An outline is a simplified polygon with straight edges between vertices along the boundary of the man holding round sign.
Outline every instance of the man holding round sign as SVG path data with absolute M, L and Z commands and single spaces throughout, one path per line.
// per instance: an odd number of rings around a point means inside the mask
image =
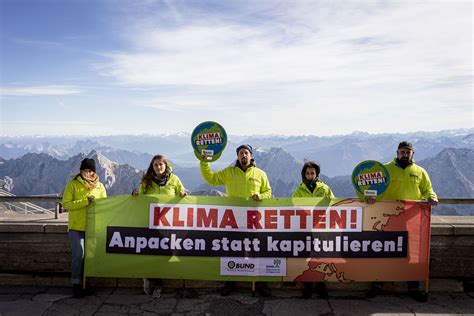
M 385 164 L 391 178 L 391 182 L 384 196 L 384 200 L 425 200 L 431 205 L 437 205 L 438 201 L 437 196 L 432 187 L 429 176 L 425 169 L 415 164 L 413 158 L 415 152 L 412 144 L 406 141 L 402 141 L 398 146 L 397 152 L 397 157 L 389 163 Z
M 224 129 L 219 125 L 220 131 L 216 127 L 217 123 L 211 122 L 204 122 L 195 129 L 192 135 L 192 141 L 196 156 L 200 161 L 200 169 L 202 176 L 207 183 L 214 186 L 218 186 L 225 185 L 228 197 L 235 197 L 249 199 L 256 201 L 271 198 L 272 194 L 271 188 L 266 173 L 257 167 L 253 158 L 253 148 L 249 145 L 241 145 L 236 149 L 237 159 L 234 165 L 217 172 L 212 172 L 209 162 L 217 160 L 220 156 L 225 146 L 225 141 L 222 147 L 215 146 L 206 148 L 198 147 L 202 145 L 214 145 L 220 141 L 211 141 L 221 135 L 226 135 Z M 235 287 L 235 282 L 231 281 L 226 281 L 224 287 L 221 292 L 222 296 L 229 296 Z M 257 289 L 262 296 L 266 297 L 271 295 L 270 291 L 264 282 L 259 282 Z M 200 140 L 207 140 L 207 144 L 203 144 Z M 208 130 L 210 126 L 213 130 Z M 220 151 L 215 149 L 223 149 Z
M 437 196 L 432 187 L 429 176 L 425 169 L 415 164 L 413 159 L 414 153 L 414 148 L 411 142 L 403 141 L 399 143 L 396 153 L 397 157 L 385 165 L 387 171 L 390 177 L 390 183 L 383 196 L 383 200 L 425 200 L 431 205 L 437 205 L 438 201 Z M 408 281 L 407 283 L 409 296 L 419 302 L 425 302 L 429 299 L 427 293 L 422 293 L 419 288 L 419 281 Z M 372 298 L 384 292 L 383 291 L 381 282 L 372 282 L 371 287 L 366 294 L 366 298 Z M 376 201 L 372 198 L 368 198 L 367 202 L 372 204 Z
M 228 197 L 237 197 L 259 201 L 266 199 L 271 198 L 272 194 L 270 185 L 266 173 L 257 167 L 253 158 L 253 148 L 249 145 L 241 145 L 236 149 L 237 159 L 234 165 L 217 172 L 212 172 L 210 165 L 207 161 L 207 156 L 201 160 L 200 167 L 201 173 L 206 182 L 211 185 L 216 186 L 225 185 Z M 231 281 L 226 281 L 224 287 L 221 292 L 222 296 L 229 296 L 235 287 L 235 282 Z M 271 295 L 270 291 L 264 282 L 258 282 L 257 286 L 257 290 L 263 297 L 267 297 Z

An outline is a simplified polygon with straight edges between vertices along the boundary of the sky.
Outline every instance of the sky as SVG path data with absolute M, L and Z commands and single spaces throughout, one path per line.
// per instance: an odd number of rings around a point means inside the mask
M 249 1 L 59 0 L 0 0 L 0 136 L 106 135 L 190 133 L 202 121 L 217 121 L 230 135 L 306 135 L 327 136 L 361 131 L 372 133 L 430 131 L 473 127 L 473 1 L 277 1 L 253 0 Z

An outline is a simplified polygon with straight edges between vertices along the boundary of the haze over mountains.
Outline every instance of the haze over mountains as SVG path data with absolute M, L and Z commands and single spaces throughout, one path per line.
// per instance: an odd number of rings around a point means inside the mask
M 237 136 L 229 135 L 227 147 L 220 159 L 212 164 L 219 168 L 229 165 L 235 158 L 235 148 L 242 143 L 249 144 L 256 148 L 282 148 L 292 155 L 298 162 L 307 159 L 316 160 L 322 165 L 322 169 L 325 174 L 331 177 L 351 174 L 354 167 L 357 163 L 368 159 L 386 162 L 394 157 L 396 147 L 401 140 L 409 140 L 414 143 L 416 150 L 415 156 L 417 160 L 433 157 L 446 148 L 463 148 L 474 149 L 474 129 L 466 129 L 435 132 L 422 132 L 403 134 L 372 134 L 357 132 L 348 135 L 328 136 L 321 137 L 315 136 Z M 191 167 L 199 165 L 193 153 L 189 134 L 182 133 L 169 135 L 123 135 L 115 136 L 54 138 L 50 137 L 0 137 L 0 157 L 6 159 L 17 158 L 27 153 L 46 153 L 58 159 L 65 160 L 79 153 L 88 153 L 95 149 L 99 150 L 110 159 L 123 164 L 127 163 L 139 169 L 145 169 L 153 155 L 157 153 L 164 154 L 176 164 L 182 167 Z
M 394 158 L 396 147 L 399 142 L 406 139 L 414 142 L 416 162 L 425 168 L 430 175 L 435 190 L 440 197 L 474 197 L 474 129 L 431 133 L 374 135 L 358 133 L 342 136 L 321 137 L 311 136 L 289 137 L 276 136 L 254 137 L 228 137 L 235 142 L 229 142 L 225 151 L 220 160 L 211 164 L 214 171 L 234 163 L 236 144 L 249 143 L 254 147 L 254 157 L 258 166 L 268 173 L 274 196 L 288 197 L 301 181 L 300 171 L 305 158 L 314 159 L 321 164 L 322 172 L 321 179 L 332 188 L 337 197 L 345 197 L 356 196 L 350 180 L 350 175 L 355 165 L 364 160 L 370 159 L 386 162 Z M 200 174 L 198 162 L 191 150 L 189 135 L 178 134 L 157 136 L 115 136 L 87 138 L 0 138 L 0 180 L 5 180 L 11 192 L 18 195 L 31 195 L 60 193 L 71 176 L 77 173 L 80 162 L 85 156 L 92 157 L 98 162 L 98 173 L 107 188 L 109 195 L 129 194 L 133 188 L 138 186 L 142 175 L 141 171 L 146 169 L 153 155 L 157 152 L 166 154 L 172 162 L 174 171 L 181 179 L 187 189 L 202 194 L 220 194 L 215 191 L 205 191 L 210 189 L 225 190 L 205 184 Z M 443 205 L 435 208 L 435 213 L 452 214 L 469 214 L 474 207 L 469 205 L 463 207 Z

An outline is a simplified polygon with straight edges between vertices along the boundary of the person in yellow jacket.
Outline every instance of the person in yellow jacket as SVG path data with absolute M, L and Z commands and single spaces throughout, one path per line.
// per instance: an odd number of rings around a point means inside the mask
M 142 179 L 142 181 L 138 190 L 134 190 L 133 195 L 144 194 L 153 194 L 176 195 L 183 197 L 187 194 L 184 187 L 178 176 L 172 173 L 172 167 L 163 155 L 155 155 L 152 159 L 148 168 Z
M 306 161 L 301 171 L 302 181 L 292 194 L 292 197 L 318 197 L 333 198 L 335 197 L 330 187 L 323 182 L 319 178 L 320 170 L 320 166 L 316 162 L 312 161 Z
M 250 198 L 256 201 L 271 198 L 272 194 L 270 185 L 266 173 L 257 167 L 253 158 L 253 151 L 251 145 L 241 145 L 236 149 L 237 155 L 237 159 L 234 166 L 231 166 L 217 172 L 212 172 L 211 168 L 209 163 L 201 161 L 200 166 L 201 173 L 205 181 L 209 184 L 215 186 L 225 185 L 227 194 L 230 197 Z
M 88 158 L 82 160 L 80 167 L 80 173 L 75 176 L 69 181 L 64 190 L 62 198 L 62 205 L 68 212 L 68 233 L 71 245 L 72 256 L 71 271 L 71 279 L 73 287 L 73 296 L 77 298 L 83 297 L 89 291 L 84 291 L 82 285 L 84 262 L 84 249 L 86 222 L 86 210 L 89 205 L 94 202 L 96 198 L 107 198 L 105 186 L 99 181 L 99 177 L 96 173 L 96 169 L 95 160 Z
M 397 158 L 386 164 L 385 165 L 390 176 L 390 184 L 383 196 L 383 200 L 427 200 L 429 204 L 434 205 L 438 204 L 437 196 L 432 187 L 429 176 L 425 169 L 415 164 L 413 158 L 414 152 L 412 144 L 406 141 L 404 141 L 399 144 L 397 151 Z
M 200 166 L 201 173 L 205 181 L 209 184 L 215 186 L 225 185 L 228 197 L 237 197 L 259 201 L 266 199 L 271 198 L 272 192 L 266 173 L 262 170 L 256 167 L 256 164 L 253 158 L 253 148 L 249 145 L 241 145 L 236 149 L 237 159 L 234 165 L 217 172 L 212 172 L 209 162 L 201 161 Z M 231 281 L 226 281 L 224 287 L 221 292 L 222 297 L 230 295 L 235 286 L 235 282 Z M 262 296 L 266 297 L 272 295 L 265 283 L 259 282 L 257 289 Z
M 320 170 L 320 166 L 316 162 L 312 161 L 306 161 L 303 166 L 301 173 L 302 181 L 292 194 L 292 197 L 314 197 L 333 198 L 335 197 L 330 187 L 323 182 L 319 178 Z M 324 282 L 316 282 L 316 289 L 319 296 L 324 299 L 328 299 L 328 293 Z M 313 282 L 304 282 L 303 293 L 303 299 L 311 298 L 312 294 L 313 286 Z
M 438 201 L 437 196 L 432 187 L 429 176 L 425 169 L 415 164 L 413 157 L 415 152 L 412 143 L 405 141 L 399 143 L 396 153 L 397 157 L 393 160 L 385 165 L 390 177 L 390 183 L 383 196 L 383 200 L 425 200 L 431 205 L 437 205 Z M 419 289 L 419 281 L 407 281 L 409 295 L 417 301 L 422 302 L 426 302 L 428 298 L 427 294 L 422 293 Z M 366 298 L 372 298 L 383 292 L 382 285 L 380 282 L 372 282 L 371 287 L 366 294 Z M 374 203 L 376 199 L 371 198 L 367 199 L 367 203 Z
M 140 194 L 153 194 L 176 195 L 182 197 L 186 196 L 186 192 L 184 187 L 178 176 L 172 173 L 172 168 L 170 164 L 164 156 L 158 154 L 153 157 L 146 172 L 143 177 L 139 189 L 134 189 L 132 195 L 136 196 Z M 155 279 L 143 278 L 143 288 L 146 295 L 151 295 L 155 298 L 160 298 L 162 291 L 162 279 Z

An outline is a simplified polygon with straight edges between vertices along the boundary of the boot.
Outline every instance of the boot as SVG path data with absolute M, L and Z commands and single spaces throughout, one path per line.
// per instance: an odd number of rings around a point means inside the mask
M 76 298 L 83 298 L 85 295 L 84 290 L 83 292 L 82 285 L 80 284 L 73 284 L 73 297 Z
M 305 299 L 310 299 L 312 296 L 313 285 L 312 282 L 304 282 L 303 285 L 303 293 L 302 298 Z

